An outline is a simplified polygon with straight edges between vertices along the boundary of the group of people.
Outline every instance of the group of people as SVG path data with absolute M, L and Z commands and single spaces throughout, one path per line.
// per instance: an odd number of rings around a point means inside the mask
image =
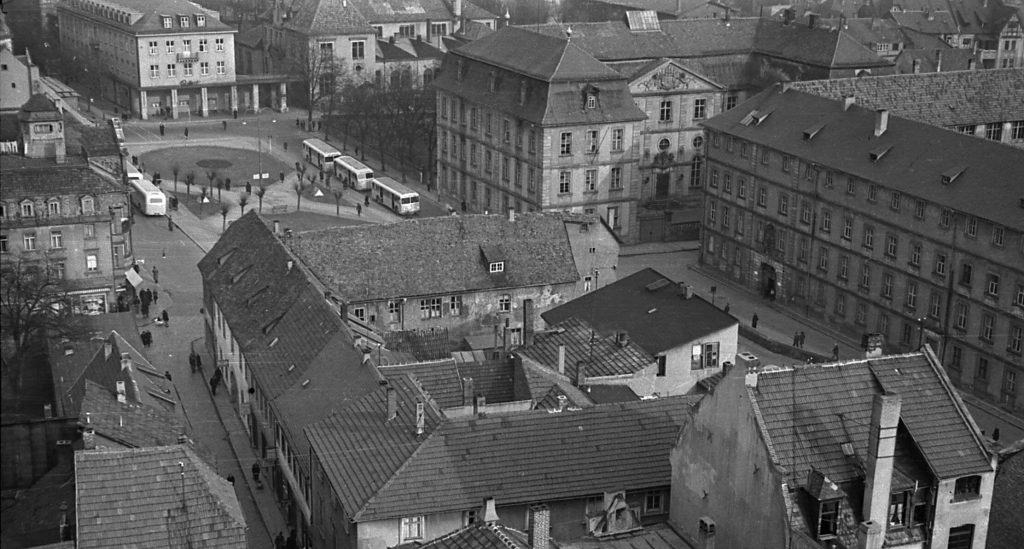
M 293 528 L 286 542 L 282 531 L 278 533 L 274 540 L 275 549 L 298 549 L 298 543 L 296 531 Z
M 197 370 L 201 370 L 202 364 L 201 355 L 192 350 L 190 353 L 188 361 L 190 366 L 190 371 L 194 373 Z
M 799 331 L 794 333 L 792 346 L 801 349 L 804 347 L 805 337 L 806 337 L 805 332 Z
M 148 289 L 140 290 L 139 294 L 140 308 L 141 312 L 144 316 L 148 316 L 149 310 L 151 304 L 156 304 L 159 296 L 157 291 Z

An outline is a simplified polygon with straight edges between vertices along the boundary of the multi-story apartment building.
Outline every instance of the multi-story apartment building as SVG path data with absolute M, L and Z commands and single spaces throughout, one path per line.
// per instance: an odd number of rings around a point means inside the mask
M 220 22 L 216 13 L 186 0 L 169 0 L 157 3 L 141 0 L 67 0 L 58 5 L 61 46 L 71 66 L 81 69 L 77 77 L 88 82 L 94 94 L 112 102 L 133 115 L 145 119 L 155 115 L 176 118 L 184 116 L 206 116 L 213 112 L 247 111 L 260 104 L 258 83 L 240 91 L 236 83 L 234 40 L 236 30 Z
M 124 280 L 123 272 L 130 250 L 127 219 L 129 206 L 125 189 L 118 179 L 91 166 L 83 160 L 65 155 L 64 122 L 55 105 L 42 95 L 35 95 L 24 105 L 18 118 L 24 157 L 0 155 L 0 231 L 0 262 L 11 265 L 34 266 L 47 269 L 53 278 L 61 281 L 77 312 L 95 314 L 113 311 Z
M 626 78 L 565 39 L 508 27 L 452 51 L 445 60 L 441 75 L 435 82 L 438 92 L 437 138 L 439 186 L 445 191 L 461 199 L 465 208 L 477 211 L 527 211 L 554 210 L 601 215 L 623 240 L 635 240 L 639 191 L 638 152 L 635 138 L 644 115 L 631 99 Z
M 705 123 L 710 145 L 707 150 L 708 170 L 700 263 L 777 303 L 850 335 L 881 333 L 887 349 L 910 349 L 927 342 L 937 353 L 955 384 L 982 398 L 1021 415 L 1024 405 L 1020 399 L 1024 344 L 1024 213 L 1020 182 L 1024 180 L 1024 151 L 858 106 L 852 96 L 840 102 L 777 86 Z
M 1020 101 L 1024 83 L 1024 68 L 1010 69 L 955 71 L 796 82 L 785 84 L 793 89 L 837 100 L 852 96 L 858 104 L 868 108 L 887 109 L 894 115 L 942 127 L 959 132 L 1024 148 L 1024 101 Z M 973 101 L 965 102 L 963 97 L 974 97 Z

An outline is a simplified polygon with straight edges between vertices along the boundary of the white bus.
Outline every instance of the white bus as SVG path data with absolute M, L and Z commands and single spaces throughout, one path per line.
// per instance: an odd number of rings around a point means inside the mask
M 131 202 L 140 213 L 149 216 L 159 216 L 166 215 L 167 200 L 164 194 L 151 182 L 145 179 L 136 179 L 128 181 L 131 188 Z
M 357 190 L 361 191 L 370 190 L 374 176 L 373 170 L 354 158 L 349 156 L 342 156 L 334 159 L 335 170 L 335 174 L 345 186 L 349 186 Z
M 341 152 L 332 146 L 321 140 L 316 138 L 311 138 L 303 141 L 303 153 L 306 160 L 321 169 L 329 169 L 334 159 L 341 156 Z
M 136 180 L 140 180 L 144 179 L 144 174 L 135 166 L 130 162 L 126 162 L 126 168 L 125 170 L 127 178 L 129 182 Z
M 389 208 L 401 215 L 411 215 L 420 212 L 419 194 L 389 177 L 380 177 L 372 180 L 372 189 L 371 193 L 376 201 Z

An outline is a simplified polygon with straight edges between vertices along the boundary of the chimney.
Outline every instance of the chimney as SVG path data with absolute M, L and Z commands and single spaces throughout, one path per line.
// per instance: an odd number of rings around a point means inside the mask
M 751 388 L 756 389 L 758 385 L 758 370 L 756 366 L 749 364 L 745 376 L 745 386 Z
M 811 13 L 809 14 L 808 15 L 808 28 L 810 29 L 814 29 L 816 25 L 817 21 L 817 14 Z
M 967 69 L 972 71 L 976 69 L 976 61 L 973 57 L 969 59 L 968 58 Z
M 534 320 L 533 299 L 524 299 L 523 304 L 523 345 L 528 347 L 532 345 L 534 340 Z
M 628 346 L 629 340 L 629 335 L 627 331 L 623 331 L 616 334 L 616 342 L 618 346 L 623 348 Z
M 88 450 L 92 450 L 96 448 L 95 439 L 95 434 L 93 426 L 86 426 L 83 432 L 83 449 Z
M 559 345 L 558 350 L 558 373 L 561 375 L 565 375 L 565 345 Z
M 887 129 L 889 115 L 889 111 L 886 109 L 879 109 L 876 113 L 874 132 L 874 137 L 879 137 L 885 133 Z
M 855 96 L 851 94 L 843 97 L 844 104 L 843 108 L 844 112 L 849 110 L 855 103 Z
M 913 62 L 913 74 L 917 74 L 921 72 L 921 63 L 920 59 L 914 59 Z
M 581 388 L 585 386 L 587 378 L 586 374 L 587 364 L 583 361 L 578 361 L 577 366 L 576 387 Z
M 463 406 L 470 406 L 474 404 L 474 381 L 472 377 L 466 377 L 462 379 L 463 397 Z
M 513 207 L 509 207 L 508 210 L 508 221 L 511 223 L 515 222 L 515 210 Z
M 281 234 L 280 227 L 280 221 L 278 220 L 274 220 L 273 223 L 273 232 L 276 236 Z
M 684 296 L 687 300 L 692 298 L 694 294 L 693 288 L 689 285 L 685 285 L 684 290 Z
M 416 435 L 420 436 L 424 434 L 425 426 L 425 418 L 424 403 L 420 401 L 416 402 Z
M 883 530 L 881 537 L 884 537 L 884 526 L 888 518 L 887 514 L 890 497 L 890 490 L 894 467 L 894 452 L 901 407 L 901 397 L 897 394 L 874 395 L 870 428 L 862 517 L 867 521 L 877 523 Z M 868 546 L 868 549 L 880 549 L 880 541 L 878 546 Z
M 884 541 L 884 534 L 882 525 L 874 521 L 866 521 L 859 524 L 857 535 L 857 545 L 858 549 L 881 549 Z
M 105 341 L 104 344 L 104 358 L 108 360 L 112 353 L 112 343 L 109 341 Z
M 483 502 L 483 521 L 490 524 L 498 522 L 500 520 L 496 512 L 494 497 L 486 497 Z
M 714 520 L 706 516 L 702 516 L 699 520 L 699 524 L 698 549 L 715 549 L 716 525 Z
M 461 20 L 463 11 L 462 10 L 462 0 L 454 0 L 454 15 L 457 20 Z
M 480 413 L 482 408 L 486 407 L 486 398 L 483 394 L 478 394 L 474 396 L 473 407 L 474 415 Z
M 125 381 L 119 379 L 116 383 L 116 388 L 117 398 L 118 402 L 123 404 L 127 403 L 126 394 L 126 388 Z
M 132 361 L 129 353 L 125 352 L 121 354 L 121 370 L 130 372 L 132 369 Z
M 560 412 L 564 411 L 567 407 L 568 403 L 568 397 L 565 395 L 557 395 L 558 406 L 557 410 Z
M 936 50 L 936 73 L 941 72 L 942 68 L 942 51 L 940 50 Z
M 397 394 L 395 388 L 389 385 L 386 388 L 386 403 L 387 411 L 386 420 L 390 421 L 396 418 L 397 414 Z
M 511 347 L 511 336 L 510 319 L 505 317 L 503 332 L 503 344 L 502 346 L 506 356 L 507 356 L 509 351 Z
M 547 505 L 541 504 L 529 506 L 528 544 L 535 549 L 548 549 L 550 540 L 550 511 Z

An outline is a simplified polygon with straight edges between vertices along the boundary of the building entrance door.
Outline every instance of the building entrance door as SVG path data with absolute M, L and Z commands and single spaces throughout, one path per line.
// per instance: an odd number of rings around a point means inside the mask
M 662 199 L 667 198 L 669 193 L 670 179 L 671 174 L 667 171 L 654 174 L 656 182 L 655 187 L 655 199 Z
M 760 270 L 761 274 L 760 289 L 763 296 L 768 298 L 774 301 L 777 291 L 777 274 L 775 269 L 773 266 L 762 262 Z

